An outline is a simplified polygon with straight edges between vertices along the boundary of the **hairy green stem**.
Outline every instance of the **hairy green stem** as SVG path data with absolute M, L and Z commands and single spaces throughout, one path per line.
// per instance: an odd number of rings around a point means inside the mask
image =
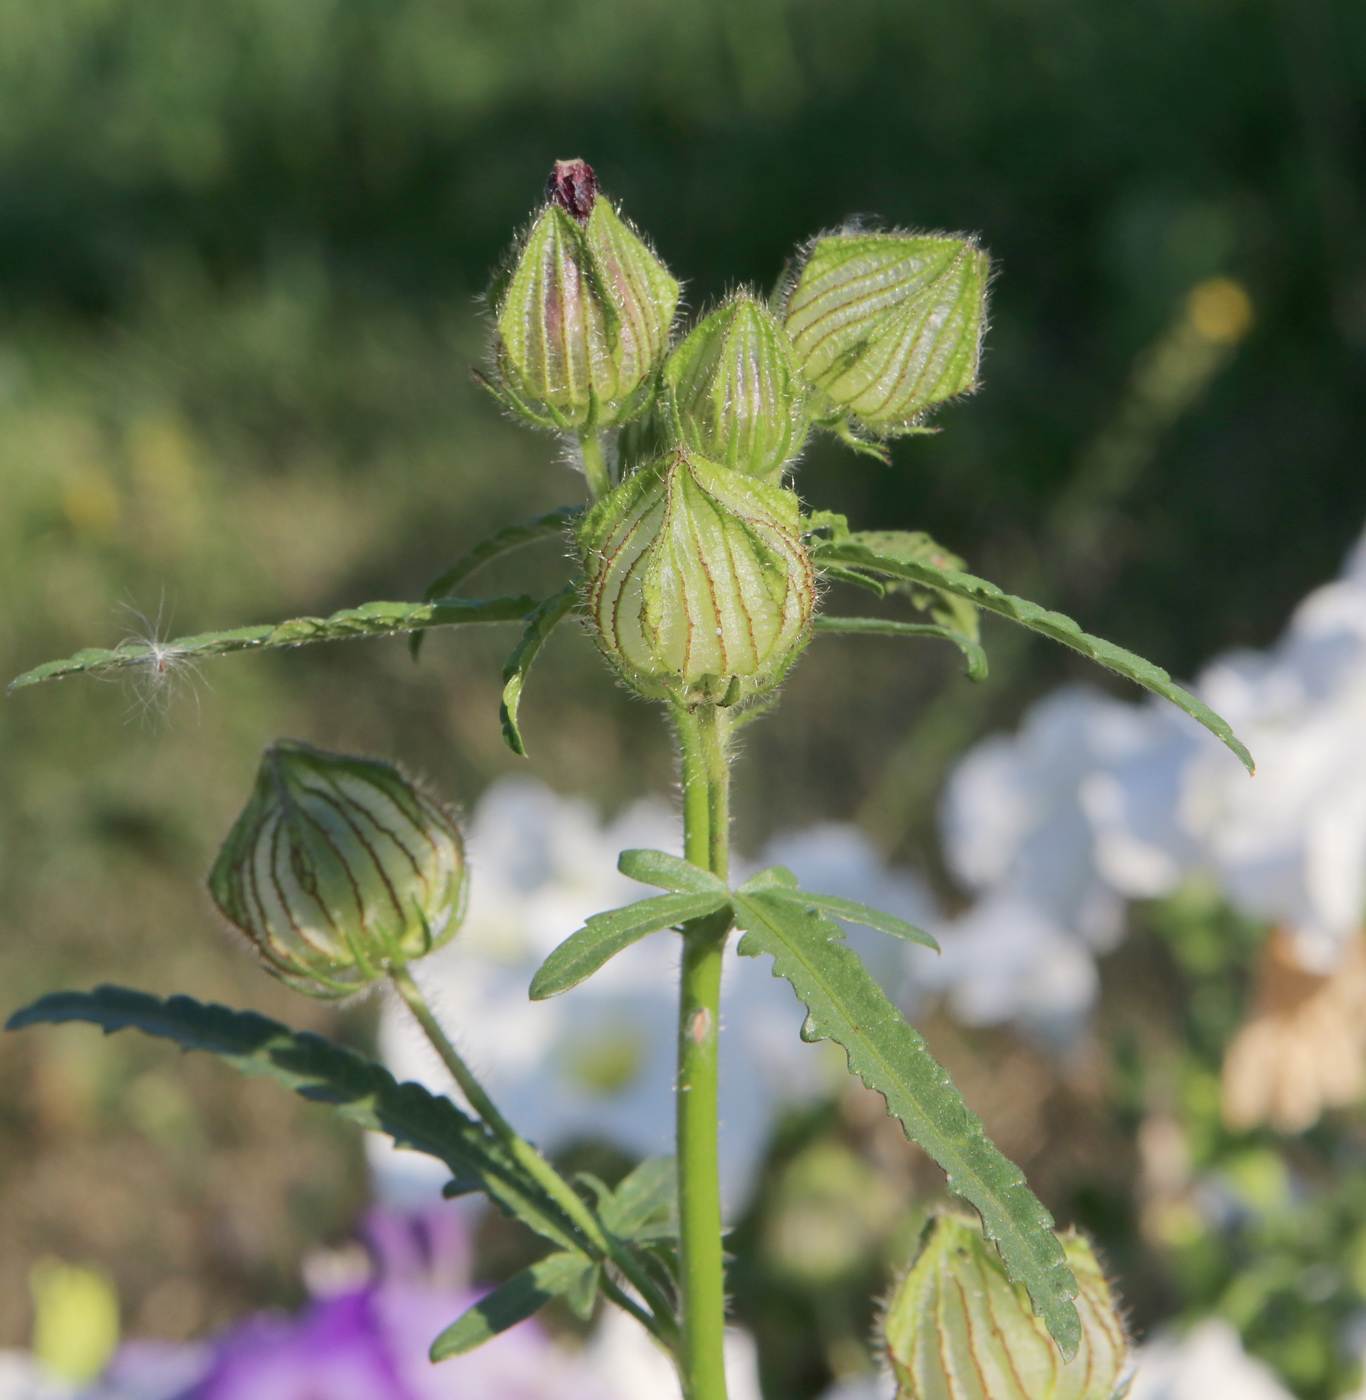
M 680 1280 L 683 1319 L 681 1367 L 687 1400 L 726 1400 L 723 1352 L 725 1293 L 718 1159 L 718 1042 L 722 957 L 730 925 L 728 913 L 692 921 L 685 926 L 680 983 L 677 1095 L 677 1157 L 679 1182 Z M 681 750 L 686 859 L 724 879 L 728 878 L 729 831 L 729 769 L 726 746 L 730 721 L 728 711 L 707 704 L 691 712 L 677 706 L 673 714 Z
M 599 1255 L 611 1261 L 638 1291 L 651 1311 L 643 1310 L 608 1277 L 603 1282 L 604 1291 L 670 1349 L 678 1346 L 677 1326 L 665 1299 L 638 1261 L 607 1233 L 583 1199 L 534 1146 L 519 1135 L 500 1112 L 441 1027 L 419 987 L 405 967 L 391 967 L 390 980 L 478 1116 L 535 1181 L 555 1201 Z
M 613 489 L 600 435 L 595 429 L 589 429 L 579 434 L 578 438 L 583 460 L 584 469 L 593 501 L 600 499 Z

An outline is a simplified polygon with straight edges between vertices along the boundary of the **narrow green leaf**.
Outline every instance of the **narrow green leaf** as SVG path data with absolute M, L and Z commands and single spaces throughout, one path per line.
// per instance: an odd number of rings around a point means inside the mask
M 325 617 L 301 617 L 282 622 L 189 636 L 162 643 L 131 641 L 111 650 L 87 648 L 66 659 L 48 662 L 28 671 L 9 684 L 11 690 L 78 672 L 101 674 L 124 669 L 181 664 L 233 652 L 295 646 L 309 643 L 388 635 L 435 627 L 514 621 L 525 618 L 540 605 L 541 600 L 525 595 L 484 600 L 443 599 L 428 603 L 372 602 Z
M 466 1353 L 530 1317 L 554 1297 L 576 1294 L 581 1305 L 584 1280 L 590 1281 L 596 1293 L 596 1266 L 583 1254 L 571 1250 L 552 1254 L 525 1269 L 472 1307 L 436 1338 L 430 1350 L 430 1361 L 438 1362 Z
M 927 561 L 879 552 L 856 533 L 843 540 L 817 542 L 812 551 L 818 565 L 829 559 L 920 583 L 955 595 L 1061 643 L 1168 700 L 1193 717 L 1229 747 L 1252 773 L 1256 770 L 1251 756 L 1223 719 L 1193 695 L 1174 683 L 1166 671 L 1137 655 L 1082 630 L 1070 617 L 1006 593 L 990 582 L 962 572 L 940 568 Z
M 644 1242 L 673 1237 L 677 1232 L 677 1175 L 675 1159 L 671 1156 L 646 1159 L 635 1168 L 602 1203 L 600 1214 L 603 1223 L 610 1233 L 623 1240 Z
M 618 870 L 629 878 L 677 893 L 714 893 L 727 896 L 727 886 L 717 876 L 676 856 L 649 849 L 627 849 L 619 855 Z
M 984 680 L 988 673 L 988 663 L 985 650 L 978 642 L 950 628 L 934 624 L 919 624 L 886 619 L 859 617 L 835 617 L 819 615 L 813 620 L 813 631 L 828 633 L 897 636 L 924 636 L 948 641 L 959 647 L 967 662 L 967 675 L 974 681 Z
M 886 585 L 877 579 L 867 574 L 830 563 L 820 570 L 820 575 L 823 580 L 846 583 L 873 593 L 879 597 L 885 597 L 887 590 Z
M 569 990 L 590 976 L 616 954 L 647 935 L 689 920 L 716 912 L 728 903 L 728 893 L 685 894 L 669 894 L 644 900 L 621 909 L 591 916 L 583 927 L 564 941 L 550 954 L 534 977 L 529 992 L 530 1000 L 543 1000 Z
M 453 590 L 484 565 L 503 554 L 539 540 L 563 534 L 566 527 L 583 513 L 583 506 L 563 506 L 525 522 L 504 527 L 476 545 L 429 585 L 423 596 L 425 601 L 451 596 Z
M 477 544 L 428 586 L 423 596 L 425 602 L 450 596 L 457 587 L 484 565 L 506 553 L 542 539 L 563 534 L 565 527 L 582 514 L 583 507 L 564 506 L 529 521 L 505 527 Z M 416 661 L 425 633 L 415 631 L 410 639 L 410 649 Z
M 945 1169 L 950 1189 L 966 1198 L 981 1214 L 986 1232 L 996 1242 L 1012 1278 L 1025 1286 L 1035 1307 L 1066 1356 L 1076 1354 L 1081 1325 L 1072 1301 L 1078 1289 L 1052 1227 L 1052 1217 L 1029 1189 L 1021 1172 L 986 1137 L 981 1123 L 928 1050 L 922 1037 L 908 1025 L 848 946 L 838 925 L 778 892 L 764 891 L 734 897 L 735 920 L 746 931 L 737 951 L 750 957 L 764 952 L 773 957 L 775 973 L 787 979 L 809 1011 L 804 1039 L 832 1038 L 846 1050 L 851 1071 L 884 1096 L 890 1113 L 901 1121 L 907 1133 Z
M 933 620 L 949 632 L 964 636 L 975 643 L 981 639 L 978 609 L 973 603 L 945 591 L 904 579 L 894 578 L 884 585 L 887 593 L 905 593 L 920 611 L 929 613 Z M 964 560 L 944 547 L 924 531 L 861 532 L 859 540 L 877 553 L 899 558 L 924 561 L 942 570 L 962 571 L 966 566 Z M 829 538 L 823 544 L 844 542 L 852 538 L 845 517 L 831 512 L 820 512 L 808 519 L 808 531 L 827 530 Z M 843 566 L 827 563 L 822 566 L 823 572 Z
M 312 1101 L 330 1105 L 340 1116 L 366 1129 L 386 1133 L 399 1145 L 442 1160 L 462 1185 L 476 1182 L 507 1211 L 562 1248 L 575 1248 L 575 1232 L 557 1207 L 490 1134 L 449 1100 L 413 1083 L 398 1084 L 385 1068 L 309 1032 L 298 1032 L 262 1016 L 178 996 L 165 1000 L 130 989 L 103 985 L 88 993 L 64 992 L 47 996 L 11 1015 L 6 1028 L 13 1030 L 44 1023 L 84 1022 L 100 1026 L 107 1033 L 131 1027 L 178 1043 L 182 1049 L 214 1052 L 245 1074 L 268 1077 Z
M 526 751 L 518 723 L 520 699 L 526 675 L 534 659 L 552 631 L 574 606 L 579 594 L 579 584 L 570 582 L 558 593 L 544 600 L 529 616 L 524 634 L 508 661 L 503 672 L 504 686 L 500 711 L 503 739 L 515 753 L 525 758 Z
M 772 895 L 837 918 L 893 935 L 939 952 L 938 942 L 925 931 L 894 915 L 859 902 L 832 895 L 815 894 L 802 890 L 789 891 L 773 890 Z

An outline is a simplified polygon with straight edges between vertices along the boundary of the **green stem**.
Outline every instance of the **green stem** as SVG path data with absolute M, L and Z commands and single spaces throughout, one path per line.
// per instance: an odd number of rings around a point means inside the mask
M 582 455 L 585 474 L 593 501 L 600 499 L 613 488 L 603 449 L 600 434 L 592 428 L 580 433 L 578 439 Z
M 677 1329 L 670 1308 L 649 1275 L 620 1242 L 609 1236 L 582 1198 L 548 1161 L 507 1122 L 445 1033 L 407 967 L 395 966 L 390 969 L 390 979 L 477 1115 L 589 1241 L 596 1253 L 614 1263 L 651 1308 L 647 1313 L 609 1279 L 604 1279 L 603 1290 L 671 1350 L 678 1345 Z
M 683 1320 L 681 1366 L 687 1400 L 727 1400 L 723 1353 L 725 1302 L 724 1266 L 718 1166 L 718 1040 L 722 960 L 730 923 L 728 914 L 696 920 L 685 925 L 680 985 L 677 1096 L 677 1149 L 680 1232 L 680 1280 Z M 679 707 L 672 712 L 681 748 L 686 858 L 726 880 L 728 875 L 729 769 L 726 748 L 729 713 L 707 704 L 691 712 Z

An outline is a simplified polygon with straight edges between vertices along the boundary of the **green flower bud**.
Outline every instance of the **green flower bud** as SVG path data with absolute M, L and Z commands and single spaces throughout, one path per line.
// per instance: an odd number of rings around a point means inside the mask
M 210 891 L 221 912 L 253 945 L 270 971 L 301 992 L 318 997 L 344 997 L 444 944 L 456 932 L 462 912 L 464 857 L 462 839 L 452 815 L 387 763 L 327 753 L 298 742 L 280 741 L 265 752 L 251 799 L 223 845 L 209 878 Z
M 679 286 L 666 267 L 598 192 L 592 170 L 582 161 L 558 162 L 547 189 L 547 203 L 536 218 L 506 279 L 495 288 L 494 391 L 507 406 L 538 425 L 578 432 L 615 427 L 641 413 L 649 405 L 678 302 Z
M 769 311 L 749 295 L 737 295 L 699 323 L 669 357 L 664 371 L 675 432 L 679 440 L 700 454 L 751 476 L 773 476 L 802 449 L 808 429 L 805 386 L 793 371 L 789 338 Z
M 932 1220 L 922 1238 L 920 1255 L 892 1292 L 882 1323 L 883 1336 L 896 1379 L 898 1400 L 952 1400 L 969 1396 L 1003 1400 L 1108 1400 L 1120 1393 L 1127 1371 L 1128 1341 L 1103 1274 L 1088 1243 L 1074 1232 L 1060 1234 L 1067 1262 L 1077 1278 L 1082 1337 L 1075 1357 L 1068 1363 L 1031 1307 L 1026 1290 L 1010 1282 L 996 1248 L 985 1240 L 978 1222 L 946 1213 Z
M 842 232 L 817 237 L 786 276 L 775 294 L 776 309 L 793 343 L 795 364 L 818 392 L 815 411 L 819 417 L 843 420 L 850 416 L 878 435 L 913 432 L 922 413 L 932 405 L 976 387 L 990 261 L 971 239 L 889 233 Z
M 598 643 L 632 688 L 649 697 L 730 704 L 772 690 L 807 642 L 815 599 L 814 570 L 800 533 L 800 505 L 795 495 L 780 486 L 755 481 L 679 447 L 671 456 L 640 469 L 595 506 L 584 519 L 579 536 L 587 577 L 586 600 Z

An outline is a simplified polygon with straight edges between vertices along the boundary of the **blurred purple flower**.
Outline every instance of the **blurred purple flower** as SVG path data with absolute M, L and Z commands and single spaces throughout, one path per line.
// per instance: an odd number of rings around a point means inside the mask
M 459 1210 L 446 1206 L 409 1218 L 378 1210 L 370 1215 L 364 1231 L 374 1264 L 371 1280 L 316 1299 L 296 1318 L 262 1314 L 247 1319 L 204 1347 L 171 1350 L 134 1345 L 122 1349 L 103 1382 L 85 1395 L 84 1400 L 622 1400 L 604 1371 L 552 1342 L 534 1320 L 517 1326 L 464 1357 L 434 1366 L 427 1358 L 432 1340 L 483 1294 L 467 1281 L 470 1256 L 467 1230 Z

